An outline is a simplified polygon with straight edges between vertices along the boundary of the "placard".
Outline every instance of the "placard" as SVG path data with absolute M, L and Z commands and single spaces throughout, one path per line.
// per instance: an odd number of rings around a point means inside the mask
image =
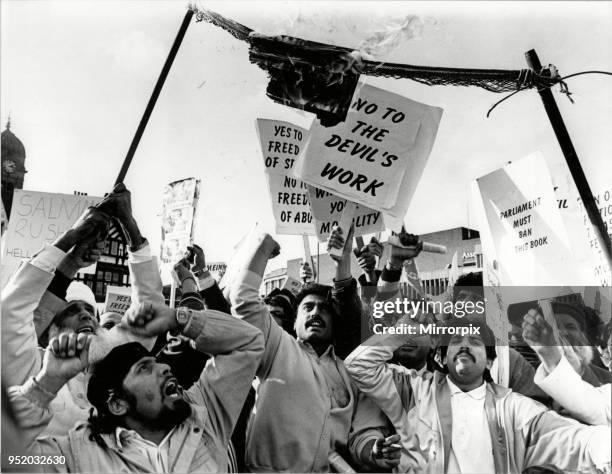
M 189 178 L 182 180 L 176 181 L 165 186 L 162 199 L 162 232 L 160 256 L 162 281 L 166 283 L 171 281 L 171 273 L 173 265 L 183 257 L 188 247 L 193 244 L 193 234 L 195 227 L 195 216 L 199 198 L 200 180 L 193 178 Z
M 396 218 L 403 219 L 431 151 L 442 114 L 442 109 L 429 106 L 372 86 L 365 84 L 356 90 L 346 121 L 333 127 L 323 127 L 317 120 L 313 124 L 304 150 L 300 155 L 296 164 L 295 175 L 306 183 L 367 207 L 383 212 Z
M 10 219 L 6 231 L 6 240 L 2 257 L 3 272 L 10 275 L 18 266 L 22 259 L 29 259 L 42 248 L 43 244 L 53 242 L 72 226 L 88 207 L 92 206 L 101 201 L 100 197 L 41 192 L 15 189 Z M 93 273 L 94 265 L 85 269 L 81 269 L 79 273 Z
M 499 277 L 501 286 L 559 286 L 569 284 L 581 284 L 574 275 L 577 270 L 576 264 L 563 222 L 558 208 L 549 171 L 541 153 L 535 153 L 495 171 L 477 180 L 499 266 Z
M 124 315 L 131 305 L 131 287 L 115 286 L 107 285 L 107 291 L 104 306 L 104 312 L 113 312 Z
M 227 263 L 223 262 L 207 262 L 206 265 L 206 270 L 210 272 L 213 278 L 218 282 L 219 282 L 225 273 L 227 269 Z
M 292 174 L 296 159 L 304 145 L 308 131 L 291 123 L 276 120 L 262 119 L 257 119 L 256 126 L 259 138 L 275 221 L 277 234 L 304 235 L 314 235 L 314 228 L 306 185 Z
M 315 228 L 316 234 L 320 242 L 325 242 L 328 238 L 333 227 L 339 224 L 347 200 L 323 190 L 308 185 L 308 191 Z M 355 225 L 355 237 L 384 230 L 384 224 L 381 212 L 362 206 L 358 206 L 353 221 Z

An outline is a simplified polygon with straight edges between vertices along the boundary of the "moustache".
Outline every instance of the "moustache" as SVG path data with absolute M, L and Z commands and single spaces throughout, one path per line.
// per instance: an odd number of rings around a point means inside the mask
M 325 329 L 326 325 L 322 318 L 316 316 L 309 319 L 305 322 L 305 326 L 306 328 L 311 327 L 314 323 L 318 323 L 319 326 Z
M 455 356 L 453 360 L 454 361 L 456 361 L 459 356 L 463 354 L 464 354 L 471 358 L 474 363 L 475 361 L 475 359 L 468 349 L 460 349 L 458 353 Z

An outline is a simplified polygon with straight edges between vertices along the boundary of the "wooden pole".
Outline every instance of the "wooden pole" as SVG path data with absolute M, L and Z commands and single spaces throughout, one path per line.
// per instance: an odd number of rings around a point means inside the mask
M 158 79 L 135 134 L 123 163 L 115 184 L 123 182 L 140 141 L 156 103 L 177 53 L 184 37 L 188 26 L 193 15 L 193 10 L 188 9 L 183 20 L 178 32 Z
M 177 283 L 175 278 L 173 277 L 171 282 L 170 293 L 169 305 L 170 309 L 175 307 L 176 297 Z
M 345 206 L 338 225 L 342 231 L 343 236 L 347 236 L 351 227 L 353 218 L 356 212 L 357 208 L 357 204 L 351 201 L 345 201 Z M 329 250 L 329 254 L 337 257 L 341 257 L 344 249 L 333 248 Z M 348 245 L 352 245 L 351 241 Z
M 318 239 L 317 241 L 317 260 L 316 277 L 316 281 L 317 283 L 321 282 L 319 280 L 320 271 L 319 273 L 320 267 L 320 245 Z
M 612 263 L 612 248 L 610 239 L 588 182 L 570 137 L 551 90 L 547 87 L 538 89 L 538 90 L 557 139 L 561 148 L 572 176 L 576 185 L 582 201 L 586 209 L 589 219 L 599 236 L 604 248 L 608 264 Z M 539 73 L 542 67 L 536 52 L 533 49 L 525 53 L 527 64 L 534 72 Z
M 357 246 L 357 249 L 360 250 L 365 246 L 364 241 L 362 236 L 358 236 L 356 237 L 355 238 L 355 242 Z
M 307 262 L 310 267 L 313 274 L 313 281 L 314 279 L 314 272 L 315 272 L 313 260 L 311 255 L 309 239 L 308 235 L 303 234 L 302 237 L 304 253 L 304 261 L 306 264 Z M 306 283 L 306 280 L 304 280 L 303 283 Z

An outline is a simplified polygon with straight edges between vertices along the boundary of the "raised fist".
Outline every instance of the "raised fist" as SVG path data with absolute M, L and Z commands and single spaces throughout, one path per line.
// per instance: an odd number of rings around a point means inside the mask
M 100 240 L 104 240 L 110 223 L 110 216 L 94 207 L 91 207 L 86 210 L 72 226 L 68 232 L 75 245 L 86 243 L 91 243 Z
M 544 364 L 546 369 L 550 371 L 554 369 L 560 360 L 562 352 L 559 341 L 556 340 L 551 326 L 537 310 L 532 309 L 523 317 L 522 328 L 522 336 L 524 340 L 536 353 Z
M 342 249 L 342 253 L 341 257 L 337 257 L 330 253 L 330 257 L 337 262 L 346 259 L 350 258 L 350 252 L 352 247 L 352 243 L 354 232 L 354 225 L 351 226 L 345 239 L 342 229 L 338 226 L 334 226 L 330 235 L 328 239 L 327 246 L 328 253 L 332 248 Z
M 300 277 L 301 281 L 306 282 L 311 281 L 313 278 L 313 272 L 308 262 L 303 262 L 300 267 Z
M 391 249 L 390 259 L 391 263 L 397 266 L 401 266 L 403 262 L 417 257 L 423 248 L 419 243 L 418 236 L 407 233 L 403 226 L 401 232 L 398 234 L 394 234 L 389 238 L 389 242 Z
M 191 271 L 197 275 L 206 270 L 205 255 L 203 249 L 199 246 L 194 244 L 193 246 L 187 247 L 188 254 L 187 259 L 191 266 Z
M 36 377 L 38 381 L 44 388 L 50 392 L 55 393 L 67 382 L 87 367 L 89 347 L 93 336 L 86 333 L 64 332 L 52 338 L 51 338 L 43 356 L 43 363 L 41 371 Z
M 176 310 L 162 303 L 144 302 L 131 306 L 125 314 L 121 323 L 121 326 L 126 328 L 135 334 L 147 337 L 155 336 L 177 329 Z
M 125 225 L 127 221 L 133 218 L 132 214 L 131 195 L 130 191 L 125 186 L 123 183 L 119 183 L 114 186 L 113 191 L 100 202 L 96 206 L 99 210 L 104 212 L 117 219 L 120 223 Z
M 262 235 L 261 234 L 258 245 L 258 250 L 262 252 L 270 259 L 275 257 L 280 254 L 280 246 L 274 239 L 270 234 L 266 233 Z
M 105 240 L 99 240 L 94 242 L 84 243 L 76 245 L 67 255 L 71 260 L 71 262 L 79 268 L 85 268 L 96 263 L 100 258 L 105 247 Z

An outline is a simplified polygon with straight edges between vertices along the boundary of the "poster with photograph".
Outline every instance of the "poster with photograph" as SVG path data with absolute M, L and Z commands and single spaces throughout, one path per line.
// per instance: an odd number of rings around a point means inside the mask
M 183 257 L 188 247 L 193 244 L 193 234 L 195 227 L 195 217 L 199 198 L 200 180 L 193 177 L 168 184 L 164 189 L 162 203 L 162 222 L 161 229 L 162 233 L 160 257 L 161 265 L 162 281 L 170 281 L 169 276 L 173 265 Z

